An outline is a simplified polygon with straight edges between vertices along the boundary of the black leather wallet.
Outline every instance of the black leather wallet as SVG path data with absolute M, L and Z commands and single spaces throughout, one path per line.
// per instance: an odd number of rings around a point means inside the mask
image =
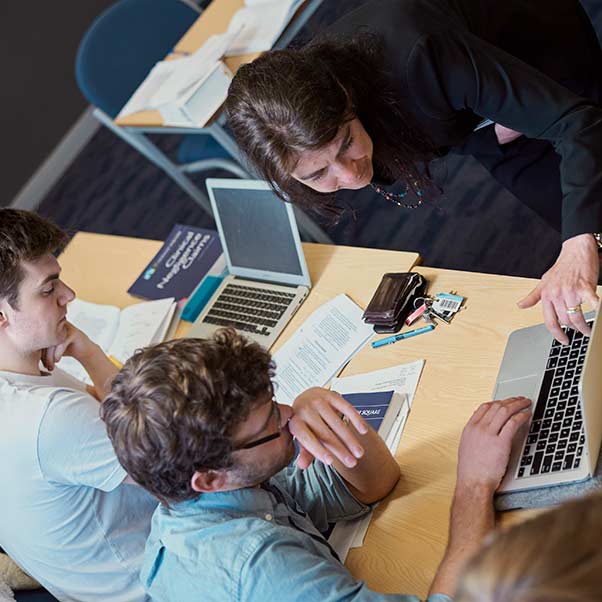
M 421 274 L 409 272 L 407 273 L 385 273 L 362 317 L 366 323 L 373 324 L 376 332 L 396 332 L 401 329 L 403 322 L 412 310 L 414 299 L 424 294 L 427 282 Z

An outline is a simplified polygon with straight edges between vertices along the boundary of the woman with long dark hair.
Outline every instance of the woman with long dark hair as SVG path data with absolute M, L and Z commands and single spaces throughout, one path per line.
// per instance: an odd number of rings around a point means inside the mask
M 356 189 L 371 185 L 379 196 L 404 208 L 417 209 L 432 189 L 428 162 L 451 151 L 475 156 L 501 183 L 563 235 L 560 256 L 535 289 L 519 305 L 527 308 L 542 300 L 545 322 L 553 335 L 564 343 L 569 340 L 560 323 L 589 333 L 581 308 L 582 303 L 596 304 L 602 210 L 602 52 L 586 14 L 575 0 L 371 0 L 335 24 L 327 35 L 303 48 L 269 52 L 239 70 L 231 84 L 226 107 L 231 128 L 240 146 L 260 174 L 282 198 L 333 216 L 339 213 L 334 194 L 340 189 Z M 400 193 L 388 188 L 397 181 L 403 183 Z

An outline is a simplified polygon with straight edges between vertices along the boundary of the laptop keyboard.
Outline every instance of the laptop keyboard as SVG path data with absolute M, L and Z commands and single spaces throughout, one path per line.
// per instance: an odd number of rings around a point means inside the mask
M 590 339 L 575 330 L 563 328 L 569 338 L 569 344 L 564 346 L 554 340 L 551 346 L 541 388 L 517 473 L 518 478 L 578 468 L 581 462 L 584 449 L 585 439 L 581 406 L 578 389 L 588 344 Z M 589 321 L 588 325 L 592 325 L 594 321 Z
M 222 291 L 202 321 L 209 324 L 234 328 L 241 331 L 268 336 L 297 295 L 285 292 L 247 286 L 228 284 Z

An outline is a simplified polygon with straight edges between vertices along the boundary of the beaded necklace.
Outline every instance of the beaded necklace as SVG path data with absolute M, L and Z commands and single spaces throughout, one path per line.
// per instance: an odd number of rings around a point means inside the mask
M 419 207 L 423 203 L 422 193 L 419 189 L 416 192 L 418 199 L 416 203 L 406 203 L 401 201 L 408 193 L 409 187 L 406 183 L 405 191 L 397 193 L 386 192 L 381 186 L 371 183 L 370 185 L 376 193 L 384 197 L 388 201 L 392 202 L 401 207 L 409 209 L 414 209 Z

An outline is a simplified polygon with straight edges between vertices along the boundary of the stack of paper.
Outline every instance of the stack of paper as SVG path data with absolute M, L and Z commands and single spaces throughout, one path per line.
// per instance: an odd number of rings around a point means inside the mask
M 167 333 L 176 309 L 176 305 L 173 298 L 168 298 L 131 305 L 123 310 L 113 306 L 96 304 L 76 299 L 68 305 L 67 319 L 101 347 L 106 354 L 111 356 L 124 363 L 137 349 L 163 341 Z M 58 367 L 87 384 L 91 384 L 91 380 L 81 364 L 71 357 L 63 357 L 58 364 Z
M 177 59 L 158 62 L 117 116 L 125 117 L 144 110 L 158 110 L 165 125 L 176 127 L 204 127 L 225 101 L 232 75 L 221 59 L 225 56 L 231 56 L 265 51 L 270 49 L 293 17 L 303 0 L 245 0 L 245 6 L 234 14 L 225 33 L 212 36 L 195 53 Z
M 383 437 L 391 453 L 395 454 L 409 413 L 418 383 L 424 364 L 424 360 L 419 360 L 414 362 L 359 375 L 334 379 L 330 388 L 340 393 L 386 391 L 393 391 L 405 397 L 406 402 L 392 426 L 388 437 Z M 349 549 L 363 545 L 364 538 L 372 517 L 372 512 L 365 517 L 352 521 L 341 522 L 336 525 L 328 541 L 334 547 L 343 563 L 348 553 Z
M 325 386 L 374 334 L 372 327 L 362 321 L 362 309 L 344 294 L 340 294 L 313 312 L 297 331 L 273 357 L 277 367 L 275 380 L 276 390 L 275 399 L 280 403 L 291 405 L 296 397 L 309 388 L 317 386 Z
M 143 110 L 157 110 L 161 113 L 166 125 L 188 127 L 193 126 L 202 127 L 219 108 L 227 96 L 227 91 L 232 75 L 221 60 L 230 44 L 239 32 L 233 31 L 210 37 L 204 45 L 191 55 L 174 60 L 164 61 L 157 63 L 121 111 L 117 117 L 125 117 Z

